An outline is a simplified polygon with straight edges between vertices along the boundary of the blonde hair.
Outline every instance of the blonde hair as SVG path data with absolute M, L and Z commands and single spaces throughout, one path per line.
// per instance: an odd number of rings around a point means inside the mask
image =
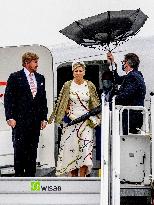
M 73 71 L 78 67 L 82 67 L 84 70 L 84 72 L 86 67 L 84 62 L 82 61 L 74 61 L 72 64 L 72 71 Z
M 28 52 L 24 54 L 23 53 L 22 60 L 22 66 L 25 66 L 25 63 L 29 63 L 33 60 L 38 60 L 39 58 L 37 54 L 35 53 Z

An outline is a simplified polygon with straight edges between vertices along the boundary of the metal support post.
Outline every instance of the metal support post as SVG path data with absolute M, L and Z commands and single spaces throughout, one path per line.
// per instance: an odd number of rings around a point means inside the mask
M 109 161 L 108 157 L 109 153 L 109 103 L 105 103 L 105 97 L 103 93 L 102 96 L 102 112 L 101 129 L 101 190 L 100 201 L 100 205 L 109 205 L 109 169 Z
M 151 96 L 151 126 L 152 140 L 152 183 L 154 180 L 154 96 Z
M 120 142 L 119 125 L 119 110 L 115 108 L 115 97 L 113 97 L 112 108 L 112 205 L 120 205 Z

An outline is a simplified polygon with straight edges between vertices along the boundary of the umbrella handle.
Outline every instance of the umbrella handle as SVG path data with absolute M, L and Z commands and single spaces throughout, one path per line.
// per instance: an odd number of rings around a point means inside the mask
M 109 52 L 110 52 L 110 48 L 109 44 L 110 46 L 111 35 L 112 31 L 110 25 L 110 19 L 111 21 L 110 15 L 110 11 L 107 11 L 108 15 L 107 17 L 108 21 L 108 30 L 107 35 L 108 33 L 107 38 L 107 44 L 109 48 Z

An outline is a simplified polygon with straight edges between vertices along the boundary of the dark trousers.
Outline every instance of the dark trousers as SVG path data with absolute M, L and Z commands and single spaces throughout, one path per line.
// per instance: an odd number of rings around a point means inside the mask
M 129 115 L 129 132 L 135 134 L 139 133 L 138 132 L 138 129 L 142 129 L 141 128 L 143 124 L 143 114 L 140 112 L 142 111 L 130 110 Z M 129 111 L 125 110 L 123 112 L 123 117 L 122 121 L 123 127 L 123 133 L 124 135 L 128 135 L 128 112 Z
M 35 177 L 36 169 L 36 162 L 37 154 L 38 140 L 35 140 L 40 136 L 36 136 L 36 134 L 35 130 L 30 130 L 27 132 L 21 132 L 21 129 L 14 129 L 13 132 L 13 138 L 14 156 L 14 162 L 15 176 L 18 177 Z
M 101 162 L 101 126 L 97 126 L 95 129 L 96 143 L 96 160 L 100 160 Z

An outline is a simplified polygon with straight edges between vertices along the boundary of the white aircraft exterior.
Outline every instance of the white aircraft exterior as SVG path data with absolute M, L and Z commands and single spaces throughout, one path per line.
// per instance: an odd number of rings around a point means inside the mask
M 106 52 L 101 47 L 97 48 L 86 48 L 78 45 L 74 46 L 64 45 L 52 46 L 47 47 L 36 45 L 29 46 L 11 47 L 0 48 L 0 94 L 4 94 L 5 87 L 5 83 L 12 72 L 22 69 L 21 56 L 26 52 L 31 51 L 37 53 L 40 58 L 38 72 L 44 74 L 46 81 L 46 88 L 49 112 L 48 117 L 51 113 L 58 93 L 62 83 L 67 78 L 58 71 L 62 70 L 68 72 L 68 69 L 70 74 L 69 78 L 72 78 L 71 73 L 71 63 L 75 60 L 80 60 L 85 61 L 86 65 L 90 65 L 91 67 L 96 64 L 100 66 L 98 73 L 94 75 L 98 79 L 93 79 L 93 76 L 88 76 L 94 81 L 99 81 L 98 85 L 101 86 L 101 81 L 100 79 L 101 73 L 105 67 L 99 65 L 104 63 L 106 59 Z M 143 75 L 146 83 L 147 91 L 145 102 L 145 107 L 150 110 L 150 101 L 151 97 L 149 93 L 154 92 L 154 82 L 153 78 L 154 74 L 153 66 L 154 46 L 154 37 L 150 37 L 145 39 L 131 39 L 117 47 L 113 52 L 118 66 L 118 73 L 122 75 L 124 74 L 121 68 L 121 62 L 125 54 L 132 52 L 137 54 L 141 61 L 139 69 Z M 136 162 L 132 163 L 130 157 L 122 158 L 121 156 L 122 166 L 125 170 L 121 172 L 121 175 L 123 182 L 128 181 L 133 185 L 136 183 L 142 185 L 142 188 L 148 187 L 149 191 L 150 183 L 149 176 L 152 172 L 150 170 L 152 166 L 150 158 L 150 141 L 146 140 L 147 146 L 145 145 L 145 141 L 133 141 L 129 141 L 129 145 L 122 148 L 122 155 L 129 147 L 133 147 L 134 150 L 131 150 L 130 156 L 132 157 L 135 150 L 138 142 L 139 142 L 141 147 L 137 148 L 144 151 L 137 157 Z M 5 117 L 3 101 L 3 96 L 0 95 L 0 115 L 1 119 L 0 122 L 0 165 L 1 175 L 13 173 L 13 150 L 11 136 L 11 130 L 5 121 Z M 47 126 L 47 128 L 41 132 L 37 161 L 39 164 L 38 169 L 49 169 L 55 167 L 55 144 L 57 136 L 57 127 L 52 124 Z M 85 196 L 81 196 L 81 191 L 78 191 L 78 203 L 71 199 L 75 199 L 75 192 L 73 192 L 70 202 L 66 195 L 64 200 L 62 193 L 60 196 L 62 202 L 58 204 L 79 204 L 80 198 L 84 204 L 102 204 L 101 199 L 102 195 L 100 195 L 99 190 L 101 189 L 99 178 L 86 179 L 91 183 L 96 182 L 92 186 L 96 186 L 95 191 L 91 189 L 91 191 L 87 192 L 89 185 L 85 183 Z M 71 193 L 71 187 L 76 186 L 73 180 L 64 179 L 60 182 L 65 185 L 67 180 L 69 184 L 69 193 Z M 139 160 L 144 160 L 147 162 L 141 168 L 136 166 Z M 53 204 L 56 204 L 56 195 L 51 195 L 51 201 L 53 198 Z M 41 197 L 36 199 L 35 203 L 40 200 L 40 204 L 45 204 Z M 149 126 L 152 131 L 152 126 L 149 119 Z M 68 192 L 64 186 L 64 195 Z M 130 161 L 131 164 L 131 169 L 127 166 Z M 151 196 L 147 193 L 147 197 L 151 200 Z M 95 200 L 93 197 L 90 193 L 95 194 Z M 52 182 L 60 179 L 53 179 L 52 177 Z M 85 202 L 86 196 L 89 201 Z M 139 173 L 134 174 L 137 169 Z M 23 192 L 29 193 L 30 192 L 24 190 Z M 117 202 L 113 205 L 118 205 L 118 199 Z M 46 199 L 50 201 L 50 196 Z M 0 180 L 0 184 L 4 180 Z M 87 73 L 89 72 L 90 67 L 87 71 Z M 19 184 L 19 181 L 14 180 Z M 135 165 L 137 168 L 134 169 Z M 51 179 L 50 178 L 48 184 L 51 180 Z M 143 157 L 146 155 L 145 159 Z M 10 191 L 9 193 L 14 193 Z M 82 179 L 80 183 L 82 183 Z M 105 205 L 106 201 L 103 205 Z

